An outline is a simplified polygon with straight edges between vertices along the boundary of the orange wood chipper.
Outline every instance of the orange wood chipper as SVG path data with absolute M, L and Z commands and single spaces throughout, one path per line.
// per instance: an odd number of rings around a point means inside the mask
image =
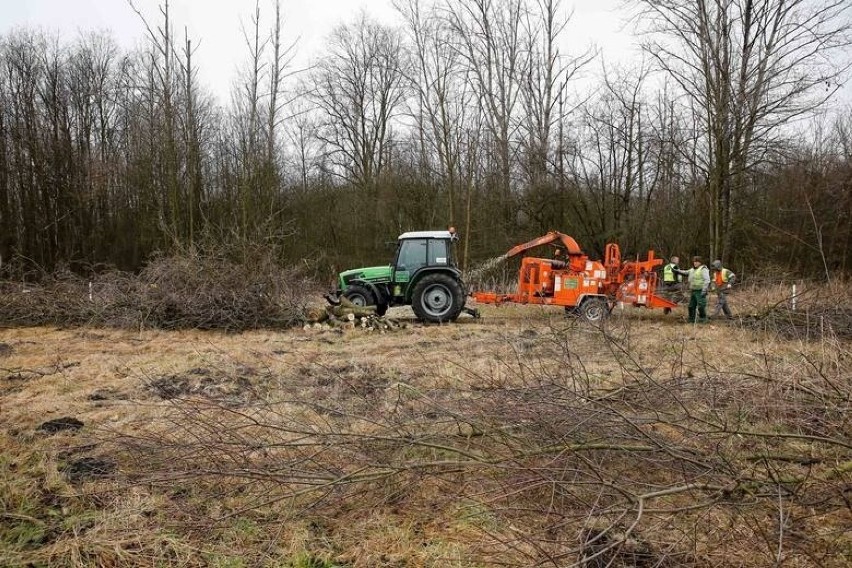
M 604 318 L 618 302 L 635 306 L 671 310 L 676 304 L 656 294 L 657 278 L 654 268 L 663 264 L 663 260 L 654 256 L 651 249 L 646 260 L 622 260 L 619 245 L 612 243 L 606 245 L 604 262 L 593 260 L 583 253 L 574 238 L 553 230 L 545 235 L 514 247 L 501 257 L 506 259 L 520 255 L 534 248 L 546 245 L 554 245 L 561 255 L 550 259 L 544 258 L 524 257 L 521 262 L 517 292 L 513 294 L 501 294 L 493 292 L 479 291 L 471 293 L 476 302 L 490 304 L 516 303 L 564 306 L 567 312 L 576 313 L 591 321 L 598 321 Z

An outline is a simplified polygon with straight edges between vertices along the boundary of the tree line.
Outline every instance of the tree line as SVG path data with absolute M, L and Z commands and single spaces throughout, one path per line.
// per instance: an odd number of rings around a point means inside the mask
M 171 19 L 167 0 L 154 22 L 144 19 L 146 46 L 123 52 L 108 33 L 84 33 L 70 42 L 34 29 L 18 29 L 0 37 L 0 257 L 9 265 L 85 270 L 102 265 L 137 270 L 156 253 L 203 246 L 268 245 L 287 263 L 307 263 L 325 274 L 353 265 L 383 263 L 391 256 L 385 244 L 402 231 L 456 226 L 462 236 L 458 259 L 467 267 L 553 228 L 573 235 L 590 254 L 601 255 L 606 242 L 616 241 L 632 254 L 653 247 L 660 255 L 713 255 L 738 269 L 829 278 L 852 267 L 852 111 L 828 112 L 852 62 L 852 7 L 842 0 L 645 0 L 623 5 L 623 16 L 633 21 L 644 55 L 632 69 L 609 67 L 595 48 L 566 53 L 563 41 L 573 25 L 569 3 L 558 0 L 395 0 L 401 25 L 383 25 L 364 15 L 335 29 L 308 71 L 293 68 L 296 43 L 283 36 L 281 5 L 258 5 L 243 28 L 247 59 L 225 104 L 199 84 L 196 45 Z

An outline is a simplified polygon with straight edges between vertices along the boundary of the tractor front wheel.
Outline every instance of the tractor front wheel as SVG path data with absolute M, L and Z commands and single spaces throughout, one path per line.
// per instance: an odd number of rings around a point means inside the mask
M 418 319 L 434 323 L 453 321 L 458 317 L 464 306 L 465 299 L 463 290 L 458 280 L 446 274 L 426 274 L 415 286 L 412 296 L 412 307 Z
M 351 303 L 359 307 L 364 307 L 376 305 L 376 301 L 371 290 L 364 286 L 354 284 L 348 286 L 343 293 L 343 296 L 347 298 Z

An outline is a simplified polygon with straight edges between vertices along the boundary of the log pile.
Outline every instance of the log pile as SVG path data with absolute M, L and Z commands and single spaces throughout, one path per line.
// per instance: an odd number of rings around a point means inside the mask
M 359 329 L 370 332 L 377 331 L 381 333 L 407 328 L 407 324 L 403 323 L 391 318 L 377 315 L 376 306 L 357 306 L 344 297 L 340 297 L 338 305 L 328 305 L 324 309 L 316 308 L 309 308 L 306 313 L 308 323 L 303 326 L 303 330 L 328 330 L 332 329 L 349 330 Z

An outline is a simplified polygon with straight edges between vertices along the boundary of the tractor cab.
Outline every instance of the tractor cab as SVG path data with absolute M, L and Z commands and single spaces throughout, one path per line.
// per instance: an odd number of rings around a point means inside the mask
M 448 231 L 420 231 L 403 233 L 399 236 L 397 249 L 394 262 L 392 266 L 394 287 L 393 296 L 397 298 L 404 298 L 411 284 L 422 271 L 437 270 L 456 267 L 454 259 L 452 242 L 458 239 L 455 234 Z

